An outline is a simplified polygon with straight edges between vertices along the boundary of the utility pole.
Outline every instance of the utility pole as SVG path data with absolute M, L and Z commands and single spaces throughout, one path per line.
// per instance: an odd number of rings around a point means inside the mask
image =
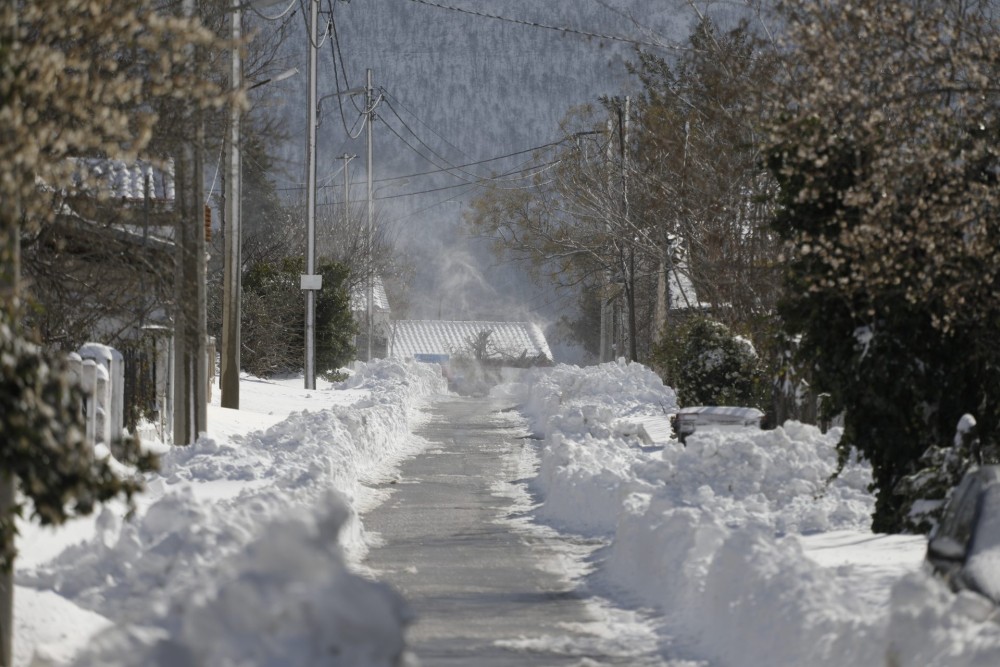
M 175 245 L 176 249 L 174 323 L 174 444 L 193 444 L 207 426 L 206 285 L 206 253 L 203 221 L 204 209 L 204 181 L 202 151 L 204 140 L 204 130 L 199 112 L 193 111 L 191 103 L 180 100 L 183 132 L 195 134 L 182 142 L 176 163 Z M 187 18 L 194 15 L 194 0 L 183 0 L 182 12 Z M 189 62 L 193 62 L 196 54 L 188 52 Z
M 223 310 L 220 377 L 221 407 L 238 409 L 240 400 L 241 336 L 241 239 L 242 235 L 241 210 L 241 114 L 238 105 L 233 103 L 230 108 L 229 131 L 226 141 L 228 152 L 226 179 L 224 258 Z M 239 46 L 242 19 L 240 0 L 233 0 L 231 17 L 233 42 L 230 81 L 230 88 L 234 93 L 240 89 L 242 76 Z
M 662 232 L 660 265 L 658 275 L 655 327 L 656 342 L 662 341 L 662 337 L 666 334 L 670 319 L 671 310 L 675 307 L 671 290 L 671 277 L 675 275 L 674 258 L 674 234 L 665 227 Z M 682 163 L 680 188 L 675 206 L 675 212 L 674 233 L 680 234 L 682 213 L 681 207 L 685 206 L 686 194 L 687 161 L 690 136 L 690 121 L 685 121 L 684 129 L 685 135 Z M 682 296 L 678 279 L 678 296 Z M 672 378 L 664 377 L 665 381 L 673 381 Z
M 365 89 L 367 122 L 366 121 L 367 176 L 367 300 L 367 355 L 366 362 L 371 362 L 372 356 L 372 341 L 374 332 L 373 321 L 374 310 L 373 306 L 374 290 L 373 245 L 373 208 L 374 204 L 373 173 L 373 125 L 375 118 L 375 104 L 372 80 L 372 71 L 369 67 L 366 71 L 366 85 Z
M 234 100 L 230 107 L 229 131 L 226 137 L 226 190 L 224 220 L 224 254 L 223 315 L 220 371 L 221 407 L 239 409 L 241 358 L 242 244 L 242 191 L 241 110 Z M 264 8 L 275 4 L 281 0 L 232 0 L 231 13 L 231 62 L 230 87 L 234 96 L 242 87 L 242 7 Z M 280 81 L 299 72 L 296 68 L 251 85 L 247 90 L 275 81 Z
M 308 131 L 307 146 L 307 237 L 306 274 L 301 277 L 301 289 L 306 292 L 305 353 L 305 389 L 315 389 L 315 314 L 316 293 L 322 286 L 322 277 L 315 275 L 315 225 L 316 203 L 316 145 L 317 123 L 317 102 L 318 0 L 309 0 L 310 8 L 309 53 Z

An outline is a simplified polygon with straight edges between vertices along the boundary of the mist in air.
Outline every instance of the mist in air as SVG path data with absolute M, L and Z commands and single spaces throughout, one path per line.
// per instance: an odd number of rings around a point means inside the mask
M 628 45 L 483 18 L 400 0 L 333 2 L 337 34 L 320 49 L 318 97 L 363 84 L 366 68 L 373 69 L 373 83 L 382 93 L 374 129 L 374 173 L 377 209 L 397 247 L 413 270 L 394 307 L 411 319 L 533 321 L 545 329 L 558 360 L 577 361 L 581 354 L 558 344 L 553 326 L 561 315 L 574 312 L 576 296 L 532 283 L 525 267 L 496 256 L 485 240 L 472 238 L 463 217 L 485 180 L 503 175 L 504 187 L 524 187 L 529 181 L 517 177 L 532 158 L 530 150 L 559 138 L 559 121 L 574 106 L 595 102 L 600 96 L 620 94 L 629 85 L 625 62 L 632 55 Z M 341 154 L 359 155 L 351 164 L 351 200 L 365 197 L 366 174 L 364 132 L 352 140 L 344 128 L 357 130 L 361 102 L 338 105 L 333 97 L 322 102 L 318 148 L 318 182 L 329 184 L 331 198 L 341 198 Z M 568 2 L 539 8 L 524 0 L 503 0 L 491 4 L 490 11 L 531 19 L 561 20 L 561 24 L 623 34 L 630 28 L 627 13 L 631 3 Z M 279 146 L 278 165 L 288 186 L 304 182 L 307 77 L 299 76 L 281 83 L 283 103 L 271 112 L 279 115 L 289 139 Z M 282 46 L 284 64 L 306 71 L 305 22 L 298 16 Z M 654 16 L 644 7 L 643 16 L 666 33 L 685 29 L 689 18 L 675 19 L 665 10 Z

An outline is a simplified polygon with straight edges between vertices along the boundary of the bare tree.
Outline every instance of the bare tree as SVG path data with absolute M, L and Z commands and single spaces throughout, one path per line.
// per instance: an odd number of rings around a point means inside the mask
M 500 181 L 475 201 L 469 220 L 476 232 L 494 241 L 497 250 L 514 259 L 526 261 L 536 278 L 552 281 L 562 287 L 583 288 L 604 301 L 620 292 L 627 304 L 629 356 L 646 360 L 672 309 L 698 308 L 707 303 L 726 321 L 740 331 L 765 338 L 762 322 L 773 315 L 778 289 L 776 266 L 780 243 L 768 226 L 776 188 L 759 154 L 760 113 L 753 114 L 756 89 L 769 81 L 775 69 L 775 56 L 761 53 L 744 25 L 724 34 L 708 20 L 701 21 L 690 38 L 690 48 L 671 61 L 640 51 L 632 68 L 643 91 L 626 106 L 621 99 L 605 99 L 602 106 L 585 106 L 571 112 L 563 124 L 563 142 L 536 157 L 538 169 L 531 188 L 515 189 Z M 698 297 L 670 287 L 678 283 L 694 283 Z

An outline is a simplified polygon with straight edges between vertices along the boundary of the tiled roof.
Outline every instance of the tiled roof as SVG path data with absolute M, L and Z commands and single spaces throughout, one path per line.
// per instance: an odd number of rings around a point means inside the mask
M 150 199 L 173 202 L 175 196 L 174 173 L 173 160 L 167 160 L 166 169 L 158 168 L 147 162 L 143 161 L 128 163 L 118 160 L 84 158 L 74 160 L 81 174 L 85 174 L 112 198 L 136 201 L 143 200 L 148 192 Z
M 420 320 L 401 320 L 393 323 L 390 335 L 390 357 L 402 359 L 412 358 L 418 355 L 455 355 L 460 352 L 471 356 L 471 342 L 484 331 L 491 332 L 489 339 L 490 356 L 514 358 L 524 355 L 529 358 L 542 356 L 551 361 L 552 355 L 542 330 L 535 323 L 521 322 L 452 321 Z

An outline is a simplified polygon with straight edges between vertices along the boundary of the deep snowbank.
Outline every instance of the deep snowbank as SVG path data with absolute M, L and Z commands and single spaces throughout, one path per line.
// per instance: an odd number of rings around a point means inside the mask
M 676 397 L 647 367 L 620 363 L 584 368 L 565 366 L 530 371 L 520 382 L 497 388 L 496 396 L 518 403 L 542 441 L 540 471 L 532 486 L 541 500 L 536 516 L 561 529 L 609 538 L 610 547 L 594 578 L 633 601 L 658 607 L 681 649 L 725 667 L 884 665 L 890 649 L 896 666 L 998 664 L 996 629 L 959 602 L 920 571 L 896 584 L 891 605 L 887 595 L 858 595 L 857 579 L 844 570 L 823 567 L 805 556 L 799 534 L 838 530 L 867 531 L 873 506 L 868 466 L 853 461 L 833 483 L 828 481 L 836 466 L 837 429 L 824 435 L 816 428 L 791 421 L 772 431 L 708 431 L 689 435 L 686 448 L 672 441 L 660 450 L 641 446 L 628 420 L 675 409 Z M 958 606 L 965 622 L 947 618 Z
M 363 481 L 387 474 L 396 463 L 417 448 L 410 436 L 409 415 L 417 400 L 445 388 L 439 373 L 429 366 L 383 361 L 364 367 L 343 384 L 325 391 L 301 392 L 292 399 L 317 409 L 293 413 L 269 429 L 220 439 L 204 436 L 192 447 L 172 448 L 162 459 L 161 471 L 151 477 L 135 520 L 122 521 L 120 508 L 106 508 L 98 518 L 94 536 L 32 571 L 18 572 L 18 584 L 54 591 L 79 606 L 109 618 L 116 626 L 97 637 L 78 664 L 125 665 L 242 664 L 269 665 L 390 665 L 402 649 L 402 629 L 409 615 L 400 599 L 388 589 L 359 578 L 345 568 L 342 546 L 357 554 L 364 550 L 364 534 L 353 507 Z

